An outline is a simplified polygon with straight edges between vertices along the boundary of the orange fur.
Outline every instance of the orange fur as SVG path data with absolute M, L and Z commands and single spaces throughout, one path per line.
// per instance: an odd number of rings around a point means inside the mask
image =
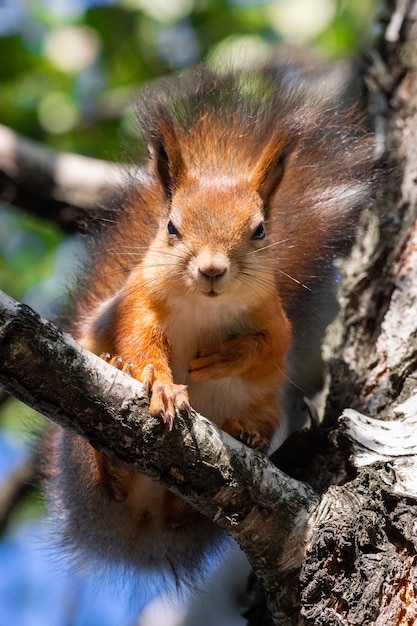
M 347 241 L 356 212 L 368 200 L 371 162 L 369 141 L 358 140 L 349 125 L 333 118 L 325 104 L 307 100 L 303 87 L 288 84 L 288 76 L 269 78 L 267 71 L 256 85 L 267 95 L 255 96 L 250 78 L 246 86 L 239 77 L 218 78 L 206 72 L 174 93 L 149 95 L 141 124 L 151 154 L 144 176 L 133 184 L 112 225 L 93 238 L 92 261 L 74 307 L 71 329 L 83 345 L 98 354 L 107 352 L 131 364 L 130 371 L 150 392 L 150 414 L 162 417 L 169 426 L 175 417 L 175 408 L 187 411 L 190 405 L 248 445 L 266 451 L 280 420 L 280 396 L 286 376 L 287 356 L 294 340 L 303 332 L 304 314 L 315 285 L 328 278 L 332 257 L 340 242 Z M 98 523 L 104 538 L 111 531 L 121 550 L 112 549 L 123 560 L 145 565 L 156 562 L 160 568 L 165 556 L 178 564 L 185 547 L 171 534 L 193 526 L 197 534 L 196 545 L 206 544 L 200 533 L 208 525 L 182 501 L 88 444 L 66 433 L 57 438 L 56 448 L 62 452 L 60 462 L 65 472 L 75 473 L 74 486 L 65 485 L 67 496 L 61 498 L 75 539 L 86 549 L 97 551 L 101 534 L 86 540 L 77 515 L 72 512 L 79 500 L 92 519 L 103 517 Z M 176 541 L 179 554 L 177 562 L 170 551 Z
M 245 189 L 244 183 L 218 188 L 217 183 L 206 184 L 203 188 L 193 181 L 191 188 L 174 193 L 172 197 L 172 218 L 181 223 L 181 238 L 166 233 L 166 224 L 161 228 L 139 267 L 133 271 L 120 295 L 111 323 L 113 334 L 112 342 L 117 353 L 125 360 L 133 362 L 139 379 L 151 386 L 151 413 L 174 419 L 173 403 L 177 390 L 173 384 L 186 385 L 193 382 L 189 401 L 183 387 L 181 397 L 182 406 L 194 403 L 194 395 L 198 396 L 204 380 L 230 379 L 232 387 L 234 378 L 247 382 L 244 401 L 239 404 L 233 397 L 234 407 L 227 407 L 229 396 L 223 397 L 224 415 L 244 412 L 246 406 L 268 397 L 274 409 L 267 417 L 275 422 L 267 427 L 270 434 L 279 421 L 278 393 L 280 389 L 286 355 L 290 341 L 290 326 L 274 284 L 273 266 L 265 269 L 265 260 L 261 249 L 266 241 L 251 240 L 251 235 L 263 218 L 260 196 L 252 188 Z M 201 218 L 195 219 L 195 203 L 206 206 L 209 220 L 215 219 L 214 225 L 204 224 Z M 201 403 L 198 409 L 221 426 L 224 418 Z M 254 274 L 261 271 L 264 283 L 254 284 L 242 280 L 245 271 Z M 161 263 L 159 259 L 168 253 L 172 262 Z M 225 272 L 220 276 L 209 276 L 215 270 Z M 151 381 L 148 374 L 150 364 L 153 368 Z M 188 316 L 187 307 L 194 309 Z

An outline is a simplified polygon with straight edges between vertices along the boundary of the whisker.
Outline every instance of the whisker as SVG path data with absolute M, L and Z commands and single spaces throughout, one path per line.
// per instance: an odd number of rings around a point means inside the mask
M 173 272 L 167 275 L 154 277 L 146 281 L 143 281 L 133 285 L 128 289 L 124 291 L 121 297 L 122 300 L 129 296 L 130 296 L 141 290 L 142 288 L 154 283 L 165 280 L 168 278 L 172 278 L 181 275 L 185 272 L 181 271 Z M 172 285 L 171 289 L 174 287 Z
M 291 237 L 277 241 L 262 247 L 255 250 L 253 250 L 247 253 L 247 256 L 255 254 L 264 250 L 269 249 L 276 246 L 281 245 L 289 241 L 291 241 L 300 236 L 298 234 Z
M 271 279 L 260 276 L 255 273 L 257 272 L 251 272 L 246 270 L 242 270 L 240 274 L 246 276 L 249 278 L 253 281 L 261 285 L 262 285 L 273 288 L 274 292 L 276 289 L 275 281 L 271 277 Z
M 237 282 L 241 282 L 242 284 L 246 286 L 251 283 L 251 278 L 253 278 L 249 275 L 246 276 L 246 279 L 241 275 L 237 278 Z M 262 296 L 261 295 L 258 289 L 259 285 L 258 281 L 254 280 L 252 280 L 253 283 L 252 288 L 258 296 Z
M 290 377 L 285 369 L 286 368 L 281 368 L 277 366 L 280 371 L 283 377 L 286 381 L 288 383 L 300 391 L 306 396 L 308 396 L 308 394 L 306 390 L 297 383 Z
M 299 233 L 292 236 L 267 245 L 247 253 L 247 256 L 255 254 L 264 250 L 272 248 L 294 240 L 300 237 Z M 323 231 L 323 227 L 319 227 L 309 231 L 309 235 L 318 232 Z M 291 246 L 294 247 L 301 246 L 303 242 L 299 242 L 296 246 Z M 285 248 L 289 250 L 289 247 Z
M 106 252 L 111 253 L 115 253 L 120 254 L 121 250 L 130 250 L 134 251 L 147 250 L 149 249 L 149 246 L 121 246 L 118 248 L 108 248 L 107 247 Z M 135 252 L 131 252 L 132 255 Z
M 262 295 L 257 288 L 262 287 L 260 286 L 265 286 L 271 294 L 275 294 L 274 293 L 276 289 L 275 285 L 272 281 L 260 280 L 258 278 L 247 272 L 241 272 L 241 274 L 238 278 L 243 284 L 247 285 L 249 284 L 254 291 L 260 296 Z
M 116 254 L 118 256 L 137 256 L 139 262 L 142 258 L 138 251 L 128 252 L 116 248 L 112 249 L 107 249 L 107 252 Z M 180 259 L 186 262 L 187 258 L 185 255 L 176 254 L 172 252 L 166 251 L 160 251 L 160 256 L 167 256 Z M 149 250 L 145 247 L 141 247 L 136 249 L 138 250 L 142 249 Z M 136 250 L 133 246 L 131 250 Z
M 92 278 L 88 275 L 88 282 L 89 284 L 100 283 L 104 280 L 104 281 L 108 278 L 110 278 L 118 275 L 119 274 L 129 274 L 132 270 L 134 268 L 128 268 L 124 267 L 113 271 L 98 275 L 96 278 Z M 81 281 L 82 285 L 83 281 Z
M 156 268 L 169 268 L 176 267 L 182 271 L 184 271 L 186 267 L 184 263 L 184 267 L 178 268 L 178 263 L 158 263 L 160 264 L 154 263 L 156 264 L 147 264 L 142 266 L 143 271 L 144 270 Z
M 98 221 L 101 223 L 114 224 L 118 223 L 117 222 L 117 220 L 112 219 L 108 218 L 100 217 Z
M 273 268 L 274 271 L 278 271 L 280 274 L 286 277 L 308 291 L 312 292 L 312 289 L 307 285 L 290 274 L 286 272 L 280 268 L 276 265 L 274 265 Z M 250 269 L 251 272 L 258 275 L 258 279 L 260 280 L 260 275 L 262 272 L 270 274 L 270 269 L 260 268 L 252 264 L 247 264 L 245 269 Z M 271 277 L 271 286 L 275 284 Z M 316 278 L 316 276 L 308 276 L 308 278 Z
M 311 288 L 306 285 L 294 277 L 277 267 L 276 270 L 283 275 L 299 285 L 305 289 L 310 292 L 312 292 Z

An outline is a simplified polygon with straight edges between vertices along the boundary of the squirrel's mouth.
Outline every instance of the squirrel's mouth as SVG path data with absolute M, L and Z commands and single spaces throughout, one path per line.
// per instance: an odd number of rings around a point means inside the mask
M 204 291 L 203 294 L 204 295 L 207 297 L 212 298 L 218 297 L 223 292 L 220 292 L 216 291 L 212 289 L 208 291 Z

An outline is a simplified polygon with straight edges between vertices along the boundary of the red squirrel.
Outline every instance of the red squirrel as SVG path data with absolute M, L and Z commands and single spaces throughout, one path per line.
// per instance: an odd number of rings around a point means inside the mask
M 149 152 L 142 175 L 129 183 L 124 201 L 104 218 L 102 227 L 89 238 L 90 261 L 75 296 L 69 329 L 82 345 L 120 367 L 128 367 L 131 374 L 143 383 L 150 394 L 150 413 L 161 418 L 170 429 L 177 410 L 188 411 L 190 406 L 248 445 L 266 453 L 280 421 L 282 392 L 291 377 L 287 357 L 307 326 L 313 299 L 330 275 L 334 253 L 351 237 L 358 213 L 369 201 L 372 185 L 372 140 L 357 131 L 347 116 L 316 96 L 289 70 L 218 76 L 205 69 L 144 94 L 137 118 Z M 135 568 L 184 572 L 200 567 L 206 550 L 216 539 L 216 527 L 179 498 L 73 434 L 56 427 L 48 440 L 52 451 L 50 494 L 63 521 L 64 536 L 87 560 L 93 557 Z

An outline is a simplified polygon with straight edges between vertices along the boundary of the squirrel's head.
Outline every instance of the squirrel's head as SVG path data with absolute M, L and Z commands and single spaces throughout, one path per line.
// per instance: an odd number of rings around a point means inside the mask
M 213 297 L 233 292 L 235 297 L 249 282 L 248 278 L 256 264 L 256 253 L 266 246 L 268 239 L 267 224 L 263 201 L 259 194 L 247 182 L 230 180 L 220 177 L 202 182 L 192 181 L 173 194 L 165 229 L 165 240 L 172 254 L 178 254 L 180 261 L 186 265 L 186 270 L 183 280 L 190 290 L 208 297 Z
M 303 87 L 288 81 L 286 74 L 274 81 L 262 74 L 243 82 L 237 77 L 219 77 L 204 73 L 201 80 L 152 100 L 142 121 L 143 134 L 150 152 L 149 170 L 161 200 L 160 224 L 155 246 L 159 254 L 165 253 L 164 262 L 153 260 L 155 272 L 165 273 L 171 292 L 188 280 L 190 290 L 207 295 L 230 294 L 235 298 L 248 291 L 259 294 L 273 290 L 273 273 L 287 295 L 315 281 L 323 266 L 331 260 L 339 244 L 343 246 L 352 234 L 359 210 L 369 202 L 373 168 L 372 141 L 356 131 L 348 113 L 341 115 L 326 100 L 310 99 Z
M 285 169 L 298 137 L 287 124 L 273 131 L 261 120 L 257 124 L 245 117 L 247 128 L 243 127 L 240 112 L 228 125 L 224 118 L 217 119 L 207 115 L 204 109 L 188 121 L 189 126 L 177 124 L 167 110 L 158 119 L 158 123 L 148 142 L 151 168 L 160 185 L 167 208 L 165 221 L 159 230 L 156 245 L 161 254 L 164 247 L 169 250 L 170 259 L 169 268 L 176 264 L 187 269 L 182 272 L 178 269 L 177 279 L 178 287 L 185 284 L 190 292 L 209 297 L 224 296 L 243 297 L 245 291 L 252 293 L 256 287 L 258 293 L 273 289 L 273 266 L 267 264 L 262 253 L 270 244 L 268 214 L 269 204 L 285 174 Z
M 214 154 L 191 155 L 189 146 L 182 147 L 172 127 L 166 128 L 160 142 L 154 142 L 150 148 L 155 170 L 159 178 L 168 208 L 166 219 L 158 234 L 157 245 L 161 253 L 163 247 L 170 251 L 170 267 L 176 263 L 186 269 L 177 276 L 178 284 L 186 285 L 188 291 L 207 297 L 225 296 L 244 297 L 246 292 L 253 294 L 256 285 L 258 295 L 263 289 L 272 290 L 273 280 L 273 267 L 265 262 L 265 255 L 259 255 L 268 248 L 269 238 L 268 206 L 284 175 L 286 162 L 294 140 L 285 132 L 259 144 L 250 156 L 234 154 L 229 150 L 219 151 Z M 218 128 L 218 132 L 224 132 L 224 128 Z

